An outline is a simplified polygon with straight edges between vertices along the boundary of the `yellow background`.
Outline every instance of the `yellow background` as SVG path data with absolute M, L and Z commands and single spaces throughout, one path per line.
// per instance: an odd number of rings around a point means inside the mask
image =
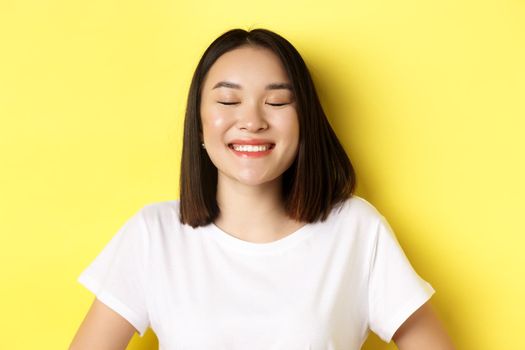
M 311 69 L 327 113 L 356 168 L 359 182 L 358 194 L 369 200 L 388 218 L 414 267 L 437 291 L 432 300 L 458 349 L 525 349 L 523 326 L 525 322 L 524 186 L 525 120 L 525 4 L 518 0 L 467 1 L 463 0 L 281 1 L 116 1 L 0 0 L 0 324 L 2 349 L 66 349 L 93 298 L 75 279 L 128 218 L 144 204 L 177 198 L 183 112 L 191 74 L 202 52 L 217 35 L 233 27 L 267 27 L 287 37 L 303 55 Z M 151 330 L 145 338 L 134 336 L 130 349 L 154 349 L 158 345 Z M 396 349 L 371 335 L 365 350 Z

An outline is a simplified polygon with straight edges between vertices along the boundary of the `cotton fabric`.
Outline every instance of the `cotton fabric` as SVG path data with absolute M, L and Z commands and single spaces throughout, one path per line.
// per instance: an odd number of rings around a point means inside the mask
M 179 202 L 174 200 L 145 205 L 126 222 L 90 265 L 81 274 L 78 281 L 93 292 L 99 300 L 128 320 L 142 336 L 149 326 L 157 334 L 160 350 L 250 349 L 257 350 L 359 350 L 371 330 L 387 343 L 403 322 L 433 295 L 435 289 L 415 272 L 384 217 L 369 203 L 360 197 L 354 196 L 333 209 L 326 221 L 306 225 L 282 239 L 268 243 L 254 243 L 241 240 L 225 232 L 214 224 L 194 229 L 179 222 Z

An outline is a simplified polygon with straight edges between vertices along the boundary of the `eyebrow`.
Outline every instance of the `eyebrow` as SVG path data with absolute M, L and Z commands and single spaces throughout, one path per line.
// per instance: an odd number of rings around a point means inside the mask
M 265 87 L 265 90 L 279 90 L 284 89 L 292 91 L 292 87 L 291 84 L 287 83 L 271 83 Z M 213 89 L 224 87 L 228 88 L 237 89 L 242 89 L 242 86 L 238 84 L 226 81 L 221 81 L 214 85 Z

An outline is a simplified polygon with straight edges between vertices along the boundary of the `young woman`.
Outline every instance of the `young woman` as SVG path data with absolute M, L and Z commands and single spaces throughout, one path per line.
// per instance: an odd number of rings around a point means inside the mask
M 147 204 L 127 222 L 89 267 L 79 276 L 79 281 L 96 294 L 96 298 L 69 349 L 125 349 L 134 331 L 142 335 L 149 326 L 156 332 L 161 349 L 220 349 L 345 350 L 360 349 L 370 330 L 387 342 L 393 339 L 401 350 L 453 349 L 451 343 L 428 302 L 435 290 L 413 270 L 386 221 L 368 202 L 354 195 L 355 175 L 349 160 L 325 116 L 306 65 L 297 51 L 288 41 L 271 31 L 260 29 L 248 31 L 237 29 L 225 33 L 214 41 L 201 58 L 191 84 L 185 121 L 180 190 L 180 200 Z

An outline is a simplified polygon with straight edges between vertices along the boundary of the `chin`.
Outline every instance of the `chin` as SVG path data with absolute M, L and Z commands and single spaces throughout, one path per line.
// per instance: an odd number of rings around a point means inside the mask
M 270 181 L 263 179 L 257 179 L 249 178 L 251 179 L 242 178 L 238 178 L 237 181 L 242 184 L 244 185 L 251 186 L 260 186 L 270 182 Z
M 276 177 L 260 176 L 258 176 L 254 174 L 245 174 L 249 176 L 236 176 L 236 181 L 245 185 L 252 186 L 258 186 L 270 184 L 276 180 Z

